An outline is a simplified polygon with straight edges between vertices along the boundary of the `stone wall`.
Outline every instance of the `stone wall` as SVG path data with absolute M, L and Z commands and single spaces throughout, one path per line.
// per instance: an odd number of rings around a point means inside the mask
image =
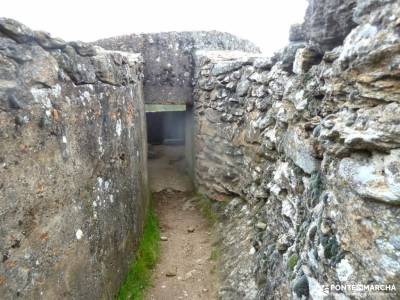
M 251 52 L 259 52 L 259 49 L 249 41 L 237 38 L 233 35 L 214 31 L 209 32 L 198 31 L 200 32 L 171 32 L 148 34 L 135 34 L 111 38 L 98 41 L 94 43 L 110 50 L 117 50 L 133 52 L 142 54 L 145 62 L 144 75 L 144 91 L 146 103 L 169 104 L 192 104 L 193 78 L 193 72 L 194 68 L 192 52 L 197 49 L 230 50 L 239 50 Z
M 196 87 L 194 92 L 195 136 L 195 166 L 197 186 L 201 191 L 218 200 L 236 197 L 224 210 L 225 223 L 222 228 L 223 282 L 220 294 L 223 299 L 279 299 L 322 298 L 324 286 L 337 283 L 396 284 L 400 283 L 400 176 L 400 128 L 398 118 L 400 110 L 400 5 L 398 1 L 359 1 L 351 3 L 342 13 L 354 16 L 347 29 L 343 28 L 336 37 L 349 33 L 334 50 L 325 50 L 338 45 L 338 40 L 324 49 L 306 37 L 308 32 L 292 32 L 292 41 L 294 35 L 305 37 L 302 42 L 296 41 L 272 58 L 235 52 L 197 51 Z M 351 292 L 336 292 L 335 299 L 349 299 Z M 385 299 L 397 299 L 400 288 L 397 284 L 397 293 L 387 294 Z M 320 5 L 330 5 L 330 1 L 318 1 Z
M 308 0 L 309 4 L 306 13 L 303 32 L 305 40 L 319 46 L 323 51 L 330 50 L 335 47 L 341 45 L 344 39 L 356 25 L 355 21 L 353 19 L 354 8 L 356 5 L 357 0 Z
M 0 276 L 0 299 L 109 299 L 113 298 L 126 274 L 142 229 L 143 219 L 147 208 L 146 139 L 142 82 L 142 61 L 140 55 L 106 51 L 100 48 L 77 42 L 66 43 L 61 40 L 51 38 L 43 32 L 34 32 L 13 20 L 0 19 Z

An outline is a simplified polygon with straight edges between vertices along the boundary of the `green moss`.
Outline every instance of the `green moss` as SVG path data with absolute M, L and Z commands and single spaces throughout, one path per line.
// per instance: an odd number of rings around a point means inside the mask
M 159 245 L 160 235 L 157 217 L 156 216 L 152 208 L 150 208 L 147 218 L 142 239 L 141 240 L 135 259 L 131 266 L 126 279 L 120 290 L 116 299 L 121 300 L 131 299 L 136 300 L 143 299 L 146 288 L 150 285 L 152 270 L 156 265 L 159 255 Z
M 217 214 L 214 211 L 212 205 L 212 201 L 214 200 L 211 200 L 201 195 L 198 195 L 198 200 L 196 201 L 196 205 L 197 207 L 205 218 L 208 220 L 211 225 L 213 225 L 217 222 L 218 218 Z
M 288 260 L 287 265 L 290 270 L 293 271 L 298 261 L 298 256 L 295 254 L 293 254 L 293 256 L 292 254 Z
M 211 252 L 209 260 L 216 261 L 220 258 L 221 254 L 221 252 L 219 248 L 219 246 L 218 248 L 217 246 L 213 248 Z

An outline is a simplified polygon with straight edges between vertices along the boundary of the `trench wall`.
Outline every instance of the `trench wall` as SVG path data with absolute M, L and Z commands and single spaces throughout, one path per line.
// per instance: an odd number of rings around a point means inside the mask
M 15 21 L 8 19 L 0 19 L 0 277 L 0 299 L 112 299 L 126 275 L 140 236 L 148 202 L 147 190 L 146 139 L 143 91 L 143 63 L 140 55 L 105 50 L 78 42 L 67 43 L 61 40 L 51 38 L 43 32 L 35 32 Z
M 310 1 L 306 23 L 292 28 L 290 45 L 271 58 L 254 54 L 233 52 L 201 51 L 196 52 L 196 85 L 194 91 L 195 136 L 195 178 L 200 191 L 219 201 L 233 198 L 224 211 L 225 222 L 222 227 L 223 281 L 220 294 L 223 299 L 322 299 L 324 285 L 353 283 L 372 284 L 398 284 L 400 277 L 400 238 L 398 229 L 400 218 L 400 150 L 399 146 L 400 129 L 398 118 L 400 111 L 400 7 L 397 1 L 382 1 L 378 3 L 369 1 L 335 1 L 348 9 L 333 10 L 331 1 Z M 347 28 L 338 28 L 326 22 L 349 19 Z M 334 292 L 330 294 L 338 299 L 349 299 L 351 292 Z M 384 295 L 388 299 L 399 297 L 399 285 L 396 292 Z M 324 11 L 326 18 L 322 20 L 318 11 Z

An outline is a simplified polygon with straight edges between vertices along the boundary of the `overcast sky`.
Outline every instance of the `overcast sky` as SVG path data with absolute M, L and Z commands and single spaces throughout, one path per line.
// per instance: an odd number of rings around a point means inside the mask
M 225 31 L 250 40 L 259 45 L 264 52 L 270 54 L 284 46 L 287 42 L 290 24 L 302 22 L 307 4 L 306 0 L 200 0 L 194 1 L 186 0 L 111 0 L 107 1 L 71 0 L 60 1 L 54 0 L 5 0 L 1 5 L 1 16 L 15 19 L 36 30 L 45 30 L 54 36 L 69 40 L 93 41 L 102 38 L 132 33 L 170 31 L 211 30 Z

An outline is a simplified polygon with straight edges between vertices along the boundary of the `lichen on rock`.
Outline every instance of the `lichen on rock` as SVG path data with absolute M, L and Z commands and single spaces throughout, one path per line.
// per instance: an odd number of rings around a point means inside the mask
M 236 258 L 237 252 L 228 253 L 224 270 L 226 285 L 233 289 L 241 288 L 243 299 L 310 298 L 319 299 L 324 287 L 338 282 L 345 283 L 351 282 L 385 284 L 396 282 L 400 275 L 398 265 L 392 261 L 400 256 L 399 250 L 390 246 L 389 238 L 397 235 L 399 218 L 398 120 L 399 72 L 398 64 L 400 39 L 398 28 L 399 24 L 400 6 L 396 1 L 380 1 L 374 4 L 370 1 L 310 1 L 305 23 L 293 29 L 291 37 L 292 43 L 276 55 L 267 68 L 260 68 L 256 62 L 269 60 L 256 53 L 251 60 L 244 60 L 249 54 L 228 53 L 196 52 L 196 73 L 198 77 L 194 91 L 196 131 L 196 180 L 199 187 L 213 197 L 223 194 L 246 199 L 248 213 L 244 216 L 238 211 L 231 222 L 239 223 L 242 217 L 255 224 L 261 221 L 266 224 L 265 230 L 243 228 L 235 234 L 253 239 L 255 272 L 246 272 L 249 285 L 255 278 L 257 285 L 257 297 L 245 288 L 246 283 L 237 284 L 240 277 L 230 271 L 229 266 Z M 200 83 L 206 80 L 213 83 L 214 88 L 205 88 Z M 213 97 L 217 89 L 226 91 L 221 97 Z M 217 74 L 203 72 L 214 69 L 219 70 Z M 245 111 L 244 115 L 234 115 L 237 110 Z M 212 127 L 212 133 L 207 134 L 203 129 Z M 344 292 L 336 295 L 345 297 L 351 295 Z M 210 123 L 208 116 L 217 122 Z M 239 151 L 232 151 L 232 144 Z

